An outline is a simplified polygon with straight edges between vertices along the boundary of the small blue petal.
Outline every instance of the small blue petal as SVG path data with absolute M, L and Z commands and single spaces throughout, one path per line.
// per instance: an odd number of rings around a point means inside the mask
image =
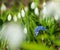
M 41 26 L 37 26 L 34 31 L 37 36 L 39 32 L 41 30 L 47 30 L 45 27 Z

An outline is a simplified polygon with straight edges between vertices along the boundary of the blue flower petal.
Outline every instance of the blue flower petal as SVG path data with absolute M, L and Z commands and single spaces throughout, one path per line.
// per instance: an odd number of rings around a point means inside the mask
M 34 31 L 37 36 L 39 32 L 41 30 L 46 30 L 46 28 L 42 26 L 37 26 Z

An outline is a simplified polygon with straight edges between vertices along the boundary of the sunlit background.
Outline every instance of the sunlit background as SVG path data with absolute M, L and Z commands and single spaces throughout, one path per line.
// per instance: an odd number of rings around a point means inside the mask
M 60 50 L 60 0 L 0 0 L 0 50 Z

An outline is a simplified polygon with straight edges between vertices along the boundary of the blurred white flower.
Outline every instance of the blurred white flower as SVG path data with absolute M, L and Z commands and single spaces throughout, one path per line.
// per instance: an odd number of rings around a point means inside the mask
M 46 2 L 43 2 L 43 7 L 45 7 L 46 6 Z
M 59 18 L 59 16 L 55 14 L 54 17 L 54 18 L 57 22 Z
M 39 15 L 39 11 L 37 7 L 36 7 L 34 11 L 35 15 L 39 16 L 37 15 Z
M 1 11 L 3 11 L 1 12 L 6 11 L 7 8 L 6 7 L 3 3 L 1 6 Z
M 18 14 L 18 17 L 20 20 L 21 16 L 20 11 Z
M 25 26 L 24 31 L 24 33 L 27 34 L 27 28 Z
M 45 7 L 43 8 L 42 13 L 46 16 L 51 15 L 53 11 L 54 7 L 53 9 L 54 5 L 54 2 L 50 3 L 47 3 Z
M 32 2 L 31 5 L 31 9 L 34 9 L 36 5 L 35 6 L 35 2 Z
M 14 22 L 17 22 L 17 18 L 15 14 L 13 18 Z
M 25 12 L 29 11 L 28 10 L 28 7 L 27 6 L 24 8 Z
M 7 18 L 9 22 L 10 21 L 11 21 L 12 16 L 11 15 L 10 13 Z
M 45 13 L 47 13 L 47 8 L 45 6 L 42 11 L 42 12 L 45 16 Z
M 60 4 L 59 4 L 56 2 L 50 1 L 49 3 L 48 1 L 45 7 L 43 7 L 42 11 L 43 15 L 47 17 L 50 16 L 54 16 L 56 13 L 59 17 L 60 15 Z
M 17 49 L 23 41 L 25 38 L 25 34 L 23 33 L 22 26 L 20 24 L 11 22 L 11 23 L 4 24 L 3 28 L 5 29 L 2 31 L 4 40 L 7 40 L 8 44 L 8 46 L 14 48 L 12 49 Z
M 44 19 L 49 16 L 46 15 L 48 15 L 47 10 L 47 9 L 45 6 L 42 11 L 43 15 L 43 19 Z
M 25 12 L 22 8 L 21 12 L 21 16 L 24 17 L 25 17 Z

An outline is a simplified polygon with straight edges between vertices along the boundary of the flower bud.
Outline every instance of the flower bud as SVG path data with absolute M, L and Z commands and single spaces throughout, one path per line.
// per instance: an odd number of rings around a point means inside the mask
M 22 8 L 21 12 L 21 16 L 24 17 L 25 17 L 25 12 Z
M 54 19 L 57 21 L 59 18 L 59 16 L 58 15 L 54 15 Z
M 3 3 L 1 6 L 1 11 L 3 11 L 1 12 L 6 11 L 6 7 Z
M 27 32 L 27 28 L 25 26 L 24 31 L 25 35 Z
M 18 14 L 18 17 L 20 20 L 21 16 L 20 11 Z
M 18 21 L 17 20 L 17 18 L 15 14 L 13 18 L 14 22 Z
M 28 11 L 28 7 L 26 7 L 24 9 L 26 13 Z
M 39 15 L 39 11 L 37 7 L 36 7 L 34 11 L 35 15 L 39 16 L 37 15 Z
M 31 4 L 31 9 L 34 9 L 35 7 L 35 3 L 33 1 Z
M 12 16 L 9 14 L 7 18 L 9 22 L 10 21 L 11 21 Z

